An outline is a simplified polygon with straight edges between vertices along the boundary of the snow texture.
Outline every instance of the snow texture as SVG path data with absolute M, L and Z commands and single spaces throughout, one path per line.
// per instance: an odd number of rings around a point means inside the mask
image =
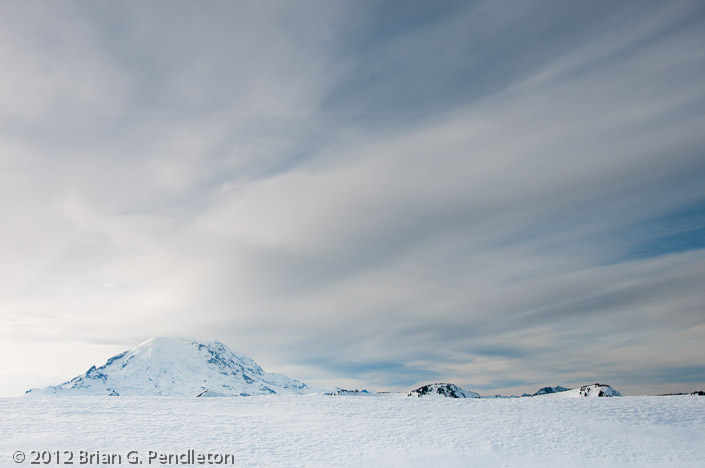
M 85 395 L 140 396 L 158 395 L 165 396 L 245 396 L 271 394 L 308 394 L 314 391 L 305 384 L 280 374 L 267 373 L 250 358 L 233 352 L 224 344 L 217 342 L 204 343 L 183 341 L 171 338 L 159 337 L 149 339 L 135 348 L 112 357 L 101 368 L 91 367 L 86 373 L 57 386 L 28 390 L 28 395 L 55 395 L 76 396 Z
M 205 452 L 232 453 L 236 461 L 232 466 L 247 468 L 388 467 L 553 467 L 705 467 L 705 398 L 695 396 L 599 398 L 554 398 L 550 395 L 532 398 L 497 399 L 407 398 L 403 395 L 376 398 L 281 395 L 228 398 L 162 397 L 0 398 L 0 467 L 22 466 L 12 462 L 12 454 L 19 449 L 29 455 L 31 450 L 82 450 L 124 454 L 131 450 L 181 453 L 191 449 Z

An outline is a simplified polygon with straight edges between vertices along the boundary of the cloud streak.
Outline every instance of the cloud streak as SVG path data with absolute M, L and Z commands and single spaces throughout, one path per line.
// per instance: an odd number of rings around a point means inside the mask
M 399 17 L 389 14 L 390 3 L 269 5 L 245 2 L 214 2 L 196 12 L 188 2 L 166 10 L 161 3 L 126 3 L 119 12 L 109 5 L 59 1 L 53 11 L 13 10 L 16 22 L 1 31 L 16 47 L 2 49 L 0 62 L 10 74 L 0 100 L 0 211 L 3 215 L 0 302 L 3 355 L 20 345 L 32 349 L 23 358 L 0 362 L 4 394 L 69 376 L 153 334 L 220 340 L 271 368 L 317 384 L 399 389 L 430 380 L 450 380 L 476 390 L 522 392 L 544 384 L 578 385 L 601 379 L 632 393 L 670 391 L 679 386 L 701 385 L 705 300 L 699 280 L 705 272 L 705 244 L 697 234 L 703 230 L 705 73 L 703 10 L 698 3 L 600 5 L 586 13 L 557 1 L 509 10 L 498 2 L 442 3 L 437 9 L 413 4 Z M 68 358 L 59 366 L 42 357 L 57 348 Z M 29 368 L 37 375 L 30 386 L 16 377 Z M 83 361 L 67 349 L 89 352 Z

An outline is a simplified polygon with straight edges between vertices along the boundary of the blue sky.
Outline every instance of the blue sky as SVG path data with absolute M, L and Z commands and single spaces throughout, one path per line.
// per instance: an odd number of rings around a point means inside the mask
M 58 383 L 153 335 L 221 341 L 272 370 L 318 385 L 397 390 L 441 379 L 480 392 L 522 393 L 547 385 L 571 386 L 605 380 L 627 394 L 685 391 L 704 386 L 705 322 L 705 7 L 697 1 L 649 2 L 329 2 L 157 1 L 83 2 L 0 2 L 0 215 L 0 395 L 17 394 L 30 387 Z

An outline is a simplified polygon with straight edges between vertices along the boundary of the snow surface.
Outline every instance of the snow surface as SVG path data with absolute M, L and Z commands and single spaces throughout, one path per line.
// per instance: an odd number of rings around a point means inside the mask
M 93 367 L 83 374 L 60 385 L 31 390 L 27 392 L 30 396 L 41 395 L 54 395 L 77 396 L 81 395 L 140 396 L 154 395 L 171 396 L 243 396 L 273 394 L 307 394 L 316 391 L 301 382 L 280 374 L 267 373 L 254 361 L 248 357 L 234 352 L 220 342 L 210 342 L 184 341 L 166 337 L 158 337 L 149 339 L 135 348 L 116 355 L 99 368 Z
M 308 396 L 275 395 L 226 398 L 162 397 L 0 398 L 0 467 L 19 466 L 10 459 L 15 451 L 22 450 L 29 456 L 31 450 L 83 450 L 122 454 L 135 449 L 146 455 L 148 450 L 182 453 L 190 449 L 214 453 L 233 453 L 239 467 L 486 467 L 566 466 L 577 467 L 705 467 L 705 396 L 597 398 L 523 398 L 507 399 L 401 398 L 397 396 L 369 398 L 318 395 Z

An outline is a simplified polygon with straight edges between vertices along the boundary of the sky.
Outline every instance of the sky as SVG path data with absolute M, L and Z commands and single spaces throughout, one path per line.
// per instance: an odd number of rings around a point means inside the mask
M 608 383 L 628 395 L 705 389 L 705 3 L 698 1 L 318 1 L 0 1 L 0 396 L 17 395 L 32 387 L 58 384 L 153 336 L 220 341 L 264 367 L 319 386 L 401 391 L 438 380 L 485 394 L 531 392 L 543 386 Z

